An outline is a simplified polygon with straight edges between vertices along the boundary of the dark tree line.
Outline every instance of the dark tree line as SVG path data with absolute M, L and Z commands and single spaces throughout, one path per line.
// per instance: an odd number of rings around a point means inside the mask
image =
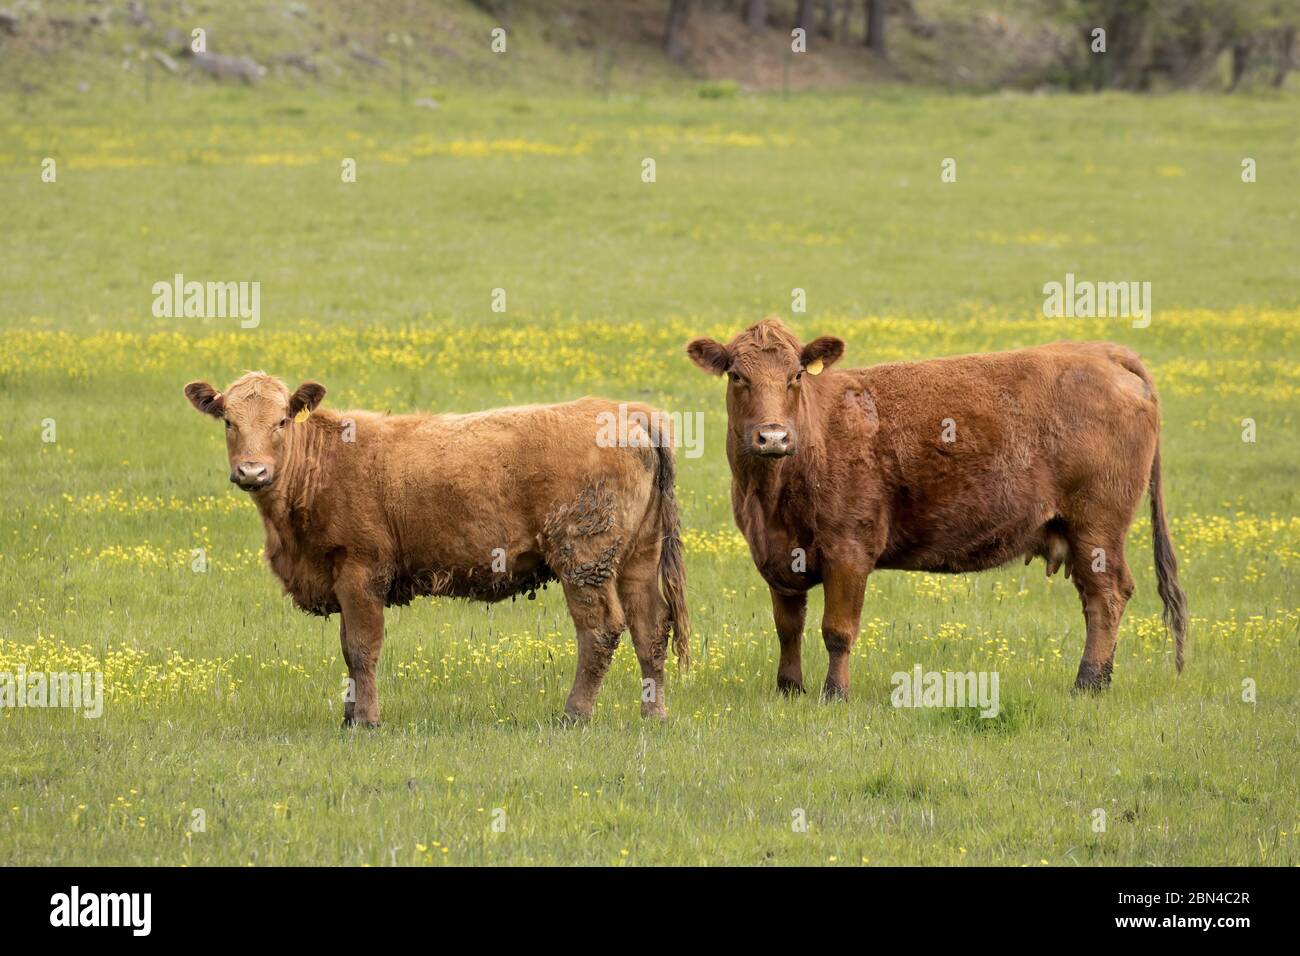
M 890 0 L 797 0 L 791 12 L 788 4 L 781 4 L 779 12 L 766 0 L 670 0 L 664 36 L 664 50 L 671 59 L 680 60 L 686 51 L 683 35 L 692 9 L 697 8 L 735 12 L 741 24 L 753 34 L 762 34 L 774 25 L 803 29 L 808 37 L 816 36 L 848 42 L 850 16 L 853 9 L 859 5 L 863 11 L 866 28 L 862 39 L 865 46 L 879 56 L 886 57 L 886 15 Z M 911 13 L 911 0 L 893 0 L 893 6 L 901 12 Z
M 1235 89 L 1252 71 L 1280 87 L 1295 65 L 1297 40 L 1300 36 L 1300 0 L 1032 0 L 1024 10 L 1042 17 L 1070 39 L 1062 45 L 1059 67 L 1044 80 L 1078 88 L 1150 89 L 1158 77 L 1174 87 L 1204 83 L 1227 56 L 1229 89 Z M 768 30 L 802 28 L 807 35 L 841 43 L 860 42 L 878 58 L 887 59 L 891 18 L 899 20 L 910 32 L 922 37 L 933 36 L 937 26 L 920 18 L 911 0 L 669 0 L 663 45 L 668 57 L 678 61 L 686 54 L 685 32 L 693 9 L 734 14 L 736 27 L 760 35 Z M 1105 30 L 1105 53 L 1094 50 L 1096 29 Z M 952 16 L 974 16 L 975 11 L 965 4 Z M 1001 12 L 996 0 L 989 0 L 988 12 Z M 854 23 L 861 23 L 861 34 L 852 36 Z
M 1048 9 L 1067 18 L 1089 35 L 1096 26 L 1106 30 L 1107 49 L 1104 56 L 1073 57 L 1068 61 L 1074 85 L 1146 91 L 1161 77 L 1171 86 L 1191 86 L 1211 79 L 1226 53 L 1229 66 L 1228 89 L 1236 89 L 1251 70 L 1258 70 L 1275 86 L 1281 86 L 1294 66 L 1297 31 L 1300 26 L 1300 0 L 1046 0 Z

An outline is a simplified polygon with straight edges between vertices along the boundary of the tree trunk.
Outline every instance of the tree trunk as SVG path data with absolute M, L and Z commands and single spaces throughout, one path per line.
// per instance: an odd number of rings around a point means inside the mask
M 1296 38 L 1297 28 L 1293 26 L 1283 29 L 1281 37 L 1277 68 L 1271 84 L 1276 88 L 1281 88 L 1285 82 L 1287 75 L 1294 65 L 1294 49 Z
M 886 0 L 864 0 L 866 20 L 866 28 L 864 44 L 882 59 L 887 58 L 885 39 L 885 24 Z
M 796 27 L 805 31 L 805 36 L 811 35 L 813 31 L 813 0 L 799 0 L 796 15 Z
M 744 10 L 744 17 L 746 25 L 751 32 L 756 34 L 765 32 L 767 16 L 767 0 L 747 0 Z
M 675 62 L 680 62 L 686 51 L 684 36 L 684 30 L 690 13 L 690 0 L 671 0 L 669 13 L 664 36 L 664 49 L 667 56 Z
M 834 26 L 835 0 L 820 0 L 820 5 L 822 16 L 818 29 L 819 34 L 826 39 L 834 40 Z
M 1103 25 L 1106 32 L 1107 52 L 1100 57 L 1105 87 L 1115 89 L 1139 89 L 1147 81 L 1143 54 L 1148 26 L 1147 11 L 1141 7 L 1136 13 L 1119 4 Z
M 1249 65 L 1250 53 L 1250 44 L 1245 41 L 1238 41 L 1232 45 L 1231 68 L 1231 77 L 1228 91 L 1236 91 Z

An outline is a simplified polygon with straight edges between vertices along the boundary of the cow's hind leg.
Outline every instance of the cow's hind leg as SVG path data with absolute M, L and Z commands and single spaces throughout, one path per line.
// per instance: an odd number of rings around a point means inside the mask
M 1076 691 L 1097 691 L 1106 689 L 1111 681 L 1117 634 L 1126 605 L 1134 590 L 1134 583 L 1124 556 L 1122 533 L 1102 536 L 1092 536 L 1085 534 L 1070 534 L 1073 579 L 1083 607 L 1086 626 L 1086 641 L 1075 684 Z
M 666 718 L 664 674 L 669 633 L 667 604 L 660 590 L 658 574 L 659 555 L 656 547 L 644 551 L 628 561 L 618 573 L 617 590 L 638 660 L 642 677 L 641 696 L 641 713 L 643 717 Z
M 568 608 L 575 624 L 577 640 L 577 664 L 574 684 L 565 705 L 565 714 L 570 720 L 581 721 L 591 717 L 600 686 L 609 667 L 625 626 L 623 611 L 612 578 L 606 578 L 601 584 L 563 583 Z

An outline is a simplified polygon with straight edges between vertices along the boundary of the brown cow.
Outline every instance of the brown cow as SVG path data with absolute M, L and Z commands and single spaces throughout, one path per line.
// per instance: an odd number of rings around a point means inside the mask
M 308 381 L 291 394 L 282 381 L 261 373 L 248 373 L 222 393 L 201 381 L 184 389 L 194 407 L 225 422 L 231 481 L 250 493 L 263 519 L 267 561 L 299 607 L 317 615 L 341 612 L 340 638 L 354 692 L 343 722 L 377 726 L 379 718 L 375 673 L 383 639 L 385 606 L 407 604 L 417 595 L 444 595 L 497 602 L 559 578 L 578 636 L 577 674 L 564 710 L 571 719 L 587 719 L 623 631 L 629 628 L 643 677 L 642 715 L 665 717 L 663 673 L 670 627 L 679 666 L 688 665 L 689 624 L 684 600 L 685 578 L 674 489 L 675 461 L 668 421 L 647 405 L 623 405 L 626 441 L 601 441 L 603 417 L 618 414 L 621 406 L 593 397 L 562 405 L 518 407 L 464 415 L 390 415 L 367 412 L 338 413 L 318 407 L 326 389 Z
M 1087 635 L 1075 687 L 1099 690 L 1110 683 L 1117 629 L 1134 584 L 1122 550 L 1144 488 L 1149 487 L 1158 591 L 1175 638 L 1177 670 L 1182 671 L 1187 616 L 1164 510 L 1158 449 L 1159 405 L 1149 374 L 1132 351 L 1109 343 L 1061 343 L 1012 351 L 829 371 L 845 350 L 841 339 L 826 336 L 804 345 L 777 319 L 769 316 L 726 344 L 700 338 L 687 345 L 688 356 L 706 372 L 729 377 L 726 396 L 733 514 L 770 591 L 781 650 L 777 684 L 785 693 L 803 691 L 801 648 L 807 590 L 820 583 L 824 589 L 823 637 L 830 659 L 823 695 L 840 698 L 847 694 L 849 652 L 857 639 L 867 577 L 876 569 L 961 573 L 997 567 L 1019 556 L 1044 556 L 1050 576 L 1064 561 L 1083 602 Z

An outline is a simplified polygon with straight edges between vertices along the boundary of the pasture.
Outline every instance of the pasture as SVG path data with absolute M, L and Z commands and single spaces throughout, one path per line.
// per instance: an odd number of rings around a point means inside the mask
M 98 720 L 64 710 L 0 709 L 0 858 L 15 864 L 1300 864 L 1300 624 L 1297 407 L 1300 396 L 1300 168 L 1293 97 L 938 97 L 883 89 L 868 96 L 694 98 L 449 96 L 438 110 L 401 109 L 389 97 L 200 89 L 150 102 L 8 104 L 0 135 L 0 671 L 103 671 L 106 703 Z M 697 334 L 725 338 L 773 311 L 803 335 L 844 337 L 847 367 L 1088 337 L 1116 340 L 1140 352 L 1162 393 L 1165 494 L 1192 620 L 1186 673 L 1176 678 L 1155 590 L 1145 502 L 1127 547 L 1138 588 L 1120 631 L 1113 688 L 1106 696 L 1070 696 L 1084 629 L 1074 586 L 1034 565 L 954 577 L 882 572 L 871 579 L 847 703 L 778 696 L 769 597 L 730 518 L 722 384 L 693 368 L 682 347 Z M 574 636 L 558 589 L 492 607 L 429 598 L 390 612 L 379 680 L 384 727 L 341 731 L 339 624 L 294 611 L 261 559 L 262 529 L 251 501 L 229 484 L 221 427 L 190 409 L 181 386 L 199 377 L 223 387 L 248 368 L 326 384 L 331 408 L 461 411 L 598 394 L 704 416 L 703 455 L 677 459 L 697 663 L 685 678 L 669 669 L 667 724 L 641 722 L 637 665 L 626 635 L 589 726 L 557 722 L 574 671 Z M 923 669 L 999 672 L 1000 714 L 891 707 L 891 673 Z M 1069 273 L 1091 281 L 1151 281 L 1153 320 L 1044 318 L 1042 286 Z M 179 272 L 196 281 L 260 281 L 260 322 L 154 316 L 152 285 Z M 805 637 L 805 678 L 815 688 L 826 673 L 815 590 Z M 807 313 L 790 314 L 793 288 L 807 291 Z M 1241 182 L 1244 157 L 1257 161 L 1258 182 Z M 940 162 L 952 157 L 958 181 L 941 183 Z M 57 181 L 41 182 L 43 158 L 56 159 Z M 356 183 L 340 181 L 345 158 L 356 159 Z M 641 181 L 644 158 L 656 159 L 656 182 Z

